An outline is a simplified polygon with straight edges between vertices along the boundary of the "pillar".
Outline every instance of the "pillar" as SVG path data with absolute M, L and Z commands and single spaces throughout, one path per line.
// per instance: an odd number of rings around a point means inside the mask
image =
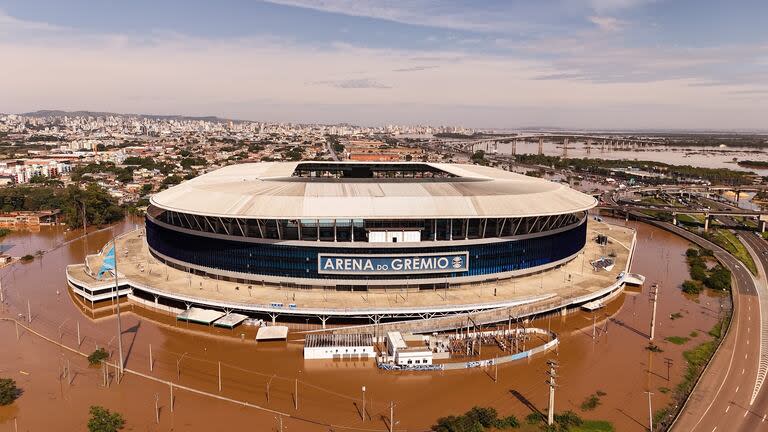
M 761 233 L 764 233 L 766 229 L 766 221 L 764 220 L 760 220 L 760 227 Z
M 705 218 L 704 231 L 707 232 L 708 230 L 710 216 L 709 214 L 705 214 Z
M 672 224 L 673 222 L 673 225 L 677 226 L 678 224 L 676 216 L 676 213 L 673 213 L 672 215 L 673 219 Z

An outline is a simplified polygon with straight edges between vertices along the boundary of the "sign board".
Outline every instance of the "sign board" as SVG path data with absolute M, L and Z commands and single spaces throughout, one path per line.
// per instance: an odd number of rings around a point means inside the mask
M 469 270 L 468 251 L 456 252 L 421 254 L 398 254 L 388 255 L 384 254 L 368 255 L 342 254 L 318 254 L 318 273 L 323 274 L 363 275 L 408 274 L 465 272 Z

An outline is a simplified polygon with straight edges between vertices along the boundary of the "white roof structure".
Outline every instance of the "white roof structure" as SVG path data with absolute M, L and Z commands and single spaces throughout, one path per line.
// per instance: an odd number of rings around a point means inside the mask
M 483 166 L 413 162 L 454 175 L 449 178 L 319 178 L 291 177 L 298 165 L 306 162 L 274 163 L 270 162 L 231 165 L 203 175 L 154 195 L 151 199 L 152 204 L 163 209 L 205 216 L 274 219 L 322 219 L 363 218 L 374 219 L 508 217 L 541 216 L 571 213 L 588 210 L 597 204 L 594 198 L 558 183 Z M 358 162 L 334 162 L 333 164 L 353 165 Z M 410 163 L 397 162 L 393 164 L 406 165 Z M 387 165 L 384 161 L 374 165 Z M 323 162 L 311 162 L 314 166 Z

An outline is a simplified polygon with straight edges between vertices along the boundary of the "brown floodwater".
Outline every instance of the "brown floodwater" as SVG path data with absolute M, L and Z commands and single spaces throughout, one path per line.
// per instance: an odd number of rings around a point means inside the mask
M 533 410 L 546 410 L 549 390 L 545 383 L 548 359 L 559 361 L 556 400 L 557 411 L 572 409 L 585 417 L 611 421 L 619 431 L 644 431 L 647 424 L 647 389 L 652 389 L 654 410 L 668 404 L 670 396 L 659 389 L 676 387 L 686 366 L 681 352 L 707 339 L 707 331 L 717 322 L 721 306 L 728 298 L 707 292 L 691 298 L 678 289 L 687 274 L 684 254 L 689 243 L 671 234 L 644 224 L 629 222 L 638 229 L 638 245 L 631 270 L 647 276 L 646 287 L 624 293 L 595 315 L 583 312 L 537 320 L 533 325 L 560 333 L 561 343 L 557 350 L 526 361 L 498 366 L 498 381 L 493 381 L 495 371 L 483 369 L 437 372 L 394 372 L 377 370 L 372 361 L 304 361 L 300 332 L 291 332 L 288 342 L 255 343 L 253 328 L 241 327 L 231 330 L 210 330 L 122 302 L 123 346 L 127 368 L 182 385 L 285 413 L 284 431 L 386 430 L 392 401 L 397 430 L 426 431 L 438 417 L 462 413 L 473 406 L 493 406 L 503 415 L 513 414 L 522 419 Z M 120 384 L 111 375 L 109 388 L 102 387 L 102 369 L 89 367 L 84 359 L 23 330 L 19 342 L 12 322 L 0 321 L 0 376 L 14 378 L 25 392 L 11 407 L 0 407 L 0 430 L 13 430 L 15 418 L 19 431 L 84 430 L 90 405 L 98 404 L 123 413 L 129 430 L 219 430 L 244 427 L 253 430 L 276 430 L 281 415 L 176 389 L 174 411 L 170 412 L 170 386 L 127 373 Z M 84 242 L 80 232 L 47 227 L 36 233 L 13 233 L 2 240 L 13 257 L 46 250 L 41 259 L 0 269 L 4 294 L 2 316 L 26 319 L 28 300 L 32 315 L 31 329 L 77 349 L 77 324 L 84 339 L 79 350 L 87 353 L 104 346 L 116 357 L 116 317 L 108 312 L 92 313 L 68 293 L 64 272 L 66 264 L 81 263 L 86 250 L 92 254 L 114 235 L 133 228 L 141 220 L 130 220 L 113 228 L 91 233 Z M 656 340 L 664 352 L 654 354 L 646 350 L 650 318 L 649 287 L 654 281 L 661 286 L 658 306 Z M 580 404 L 598 390 L 607 393 L 594 411 L 580 412 Z M 689 336 L 692 340 L 681 346 L 664 341 L 665 336 Z M 362 386 L 366 387 L 366 422 L 361 421 Z M 60 377 L 68 362 L 75 381 Z M 154 407 L 157 394 L 161 420 L 157 425 Z M 219 361 L 221 365 L 222 391 L 218 391 Z M 150 373 L 150 344 L 154 363 Z M 298 386 L 298 410 L 294 405 Z

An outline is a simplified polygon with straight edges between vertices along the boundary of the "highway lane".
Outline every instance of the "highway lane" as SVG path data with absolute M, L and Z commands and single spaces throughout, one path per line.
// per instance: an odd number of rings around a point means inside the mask
M 733 293 L 734 305 L 731 329 L 686 404 L 681 414 L 673 426 L 673 431 L 746 431 L 761 430 L 745 423 L 758 416 L 760 421 L 766 413 L 752 410 L 750 404 L 758 370 L 760 351 L 760 327 L 761 317 L 755 282 L 750 272 L 733 256 L 718 246 L 681 228 L 665 223 L 655 223 L 705 248 L 713 250 L 715 255 L 733 274 Z M 766 426 L 761 420 L 759 428 Z
M 768 243 L 759 236 L 749 233 L 745 233 L 739 237 L 752 250 L 756 263 L 761 271 L 761 279 L 758 284 L 761 298 L 761 315 L 763 319 L 761 323 L 761 344 L 760 359 L 758 367 L 757 382 L 758 384 L 753 395 L 751 409 L 756 415 L 747 416 L 744 430 L 768 430 L 765 413 L 762 417 L 758 413 L 768 411 L 768 389 L 764 388 L 766 377 L 768 373 L 768 254 Z

